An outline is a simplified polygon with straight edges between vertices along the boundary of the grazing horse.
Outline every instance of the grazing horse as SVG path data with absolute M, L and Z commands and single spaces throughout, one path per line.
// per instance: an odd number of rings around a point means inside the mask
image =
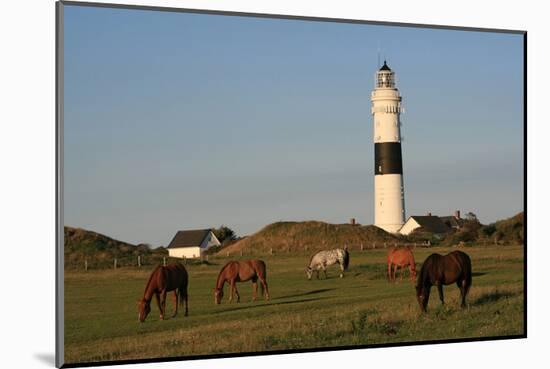
M 261 284 L 262 292 L 266 300 L 269 300 L 269 296 L 268 287 L 266 279 L 266 264 L 261 260 L 246 260 L 244 261 L 230 261 L 222 268 L 217 278 L 216 285 L 214 289 L 214 298 L 215 304 L 220 304 L 223 297 L 223 289 L 225 282 L 229 282 L 230 290 L 229 302 L 232 302 L 234 293 L 236 294 L 238 303 L 241 299 L 236 287 L 236 282 L 244 282 L 250 280 L 252 281 L 253 289 L 253 301 L 255 301 L 257 296 L 258 280 L 259 278 Z
M 410 274 L 410 278 L 413 283 L 416 278 L 415 260 L 414 256 L 411 250 L 407 247 L 408 248 L 391 248 L 388 252 L 387 259 L 388 275 L 388 279 L 391 283 L 392 279 L 395 283 L 397 269 L 400 268 L 401 270 L 401 281 L 403 278 L 403 269 L 408 266 Z
M 185 316 L 188 316 L 188 295 L 187 291 L 188 283 L 188 274 L 184 266 L 179 263 L 173 263 L 166 266 L 158 266 L 152 273 L 146 285 L 144 295 L 142 299 L 138 301 L 138 318 L 140 322 L 144 322 L 151 310 L 150 303 L 154 295 L 160 311 L 160 319 L 163 320 L 166 309 L 166 298 L 167 292 L 174 291 L 175 312 L 172 317 L 175 317 L 178 311 L 178 295 L 179 297 L 179 303 L 182 304 L 185 302 Z
M 422 311 L 426 312 L 429 299 L 431 286 L 436 285 L 438 289 L 440 299 L 442 304 L 444 304 L 443 289 L 443 285 L 447 285 L 456 282 L 461 294 L 461 308 L 466 306 L 465 300 L 472 283 L 472 273 L 470 256 L 461 251 L 454 251 L 444 256 L 435 253 L 430 255 L 424 262 L 420 271 L 416 287 L 416 293 L 419 304 Z
M 324 273 L 325 279 L 327 278 L 326 267 L 338 263 L 341 269 L 340 278 L 343 278 L 344 272 L 348 268 L 349 264 L 349 253 L 346 246 L 344 249 L 337 249 L 320 251 L 313 255 L 310 260 L 309 265 L 306 269 L 306 274 L 308 279 L 311 280 L 312 275 L 315 270 L 317 278 L 319 280 L 319 270 L 322 269 Z

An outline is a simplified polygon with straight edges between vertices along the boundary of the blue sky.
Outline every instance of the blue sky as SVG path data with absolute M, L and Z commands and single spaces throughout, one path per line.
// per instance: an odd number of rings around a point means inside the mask
M 65 6 L 65 51 L 64 203 L 65 224 L 89 229 L 133 243 L 168 244 L 176 230 L 228 225 L 240 235 L 252 233 L 277 220 L 319 220 L 341 224 L 353 216 L 362 224 L 373 223 L 373 149 L 370 98 L 379 52 L 395 72 L 405 109 L 402 121 L 406 215 L 432 213 L 445 216 L 457 209 L 474 212 L 486 224 L 523 210 L 523 48 L 521 35 L 352 24 Z

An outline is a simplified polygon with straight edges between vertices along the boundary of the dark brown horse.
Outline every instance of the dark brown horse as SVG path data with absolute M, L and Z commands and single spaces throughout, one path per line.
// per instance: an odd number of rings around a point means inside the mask
M 415 261 L 414 256 L 411 250 L 407 247 L 408 248 L 391 248 L 388 253 L 387 257 L 388 277 L 389 281 L 396 281 L 396 273 L 398 268 L 402 269 L 401 270 L 401 281 L 403 278 L 403 269 L 408 266 L 409 267 L 410 277 L 411 281 L 414 281 L 417 275 L 415 267 Z
M 261 260 L 247 260 L 243 261 L 230 261 L 222 268 L 217 278 L 216 285 L 214 289 L 214 300 L 216 304 L 220 304 L 223 297 L 223 287 L 226 281 L 230 286 L 230 293 L 229 302 L 232 302 L 234 292 L 237 296 L 237 302 L 240 302 L 240 296 L 236 287 L 236 282 L 242 282 L 251 280 L 253 285 L 253 301 L 255 301 L 257 296 L 258 280 L 259 278 L 262 288 L 262 294 L 264 294 L 267 301 L 269 298 L 268 287 L 266 279 L 266 264 Z
M 472 283 L 472 273 L 470 256 L 461 251 L 454 251 L 444 256 L 435 253 L 431 255 L 424 261 L 417 281 L 416 292 L 418 302 L 422 311 L 426 312 L 432 285 L 437 286 L 441 303 L 444 304 L 443 289 L 443 285 L 448 285 L 455 282 L 460 289 L 461 297 L 461 308 L 466 306 L 465 300 Z
M 185 316 L 188 316 L 188 295 L 187 291 L 188 283 L 188 274 L 184 266 L 179 263 L 173 263 L 166 266 L 158 266 L 152 273 L 146 285 L 144 296 L 138 303 L 139 321 L 144 322 L 151 309 L 150 305 L 152 297 L 155 296 L 160 312 L 160 319 L 163 320 L 166 310 L 166 298 L 167 292 L 174 291 L 174 295 L 175 311 L 172 317 L 175 317 L 178 311 L 178 294 L 179 296 L 179 303 L 182 304 L 185 302 Z

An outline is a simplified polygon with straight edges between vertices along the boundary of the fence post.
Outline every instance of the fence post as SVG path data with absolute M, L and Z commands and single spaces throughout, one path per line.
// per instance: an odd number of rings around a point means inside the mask
M 361 251 L 364 251 L 364 247 L 362 242 L 361 245 Z
M 84 263 L 85 269 L 86 272 L 88 269 L 88 263 L 86 258 Z
M 229 252 L 226 252 L 226 257 L 229 257 Z
M 241 248 L 240 252 L 240 256 L 243 256 L 243 252 Z
M 166 257 L 163 256 L 163 265 L 166 266 Z
M 387 246 L 386 242 L 384 242 L 384 248 L 388 247 Z
M 117 269 L 117 258 L 114 258 L 114 269 Z
M 271 246 L 270 251 L 270 255 L 273 255 L 273 249 Z
M 207 253 L 206 255 L 206 261 L 210 260 L 209 259 L 209 255 Z
M 141 257 L 139 254 L 137 259 L 138 261 L 138 266 L 140 269 L 141 265 Z
M 376 244 L 374 241 L 372 244 L 372 248 L 375 249 L 376 248 Z

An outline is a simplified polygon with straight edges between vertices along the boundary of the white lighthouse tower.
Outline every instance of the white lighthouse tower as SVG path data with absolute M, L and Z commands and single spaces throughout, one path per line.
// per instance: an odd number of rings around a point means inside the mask
M 375 225 L 391 233 L 397 233 L 404 223 L 405 217 L 405 211 L 404 194 L 400 129 L 401 97 L 398 90 L 395 86 L 395 76 L 384 60 L 384 65 L 376 72 L 375 81 L 375 88 L 371 95 L 372 106 L 371 110 L 374 120 L 375 169 L 374 196 Z

